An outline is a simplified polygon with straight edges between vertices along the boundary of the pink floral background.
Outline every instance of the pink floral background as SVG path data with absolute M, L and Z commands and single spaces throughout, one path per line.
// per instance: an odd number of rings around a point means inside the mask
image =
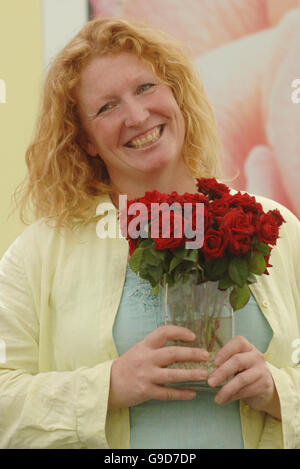
M 223 174 L 230 179 L 228 183 L 231 187 L 272 198 L 286 206 L 300 218 L 300 102 L 293 102 L 292 97 L 297 91 L 292 86 L 293 81 L 300 78 L 300 0 L 117 0 L 90 0 L 93 16 L 114 16 L 139 20 L 164 30 L 183 42 L 189 47 L 191 57 L 199 69 L 206 89 L 214 108 L 224 149 L 223 162 Z M 300 84 L 298 96 L 300 99 Z

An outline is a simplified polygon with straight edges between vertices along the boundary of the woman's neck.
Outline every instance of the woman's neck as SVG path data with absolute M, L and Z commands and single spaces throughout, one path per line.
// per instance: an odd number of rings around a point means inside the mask
M 112 198 L 115 205 L 117 205 L 119 195 L 126 195 L 129 200 L 143 196 L 146 192 L 150 192 L 156 190 L 162 193 L 171 193 L 173 190 L 181 194 L 186 192 L 191 193 L 197 192 L 195 177 L 186 171 L 184 171 L 176 177 L 154 177 L 150 179 L 135 181 L 123 181 L 119 184 L 115 184 L 116 191 Z

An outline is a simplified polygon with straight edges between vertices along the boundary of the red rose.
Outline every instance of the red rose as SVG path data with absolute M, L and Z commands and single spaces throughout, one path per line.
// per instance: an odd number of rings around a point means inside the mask
M 263 213 L 256 219 L 256 230 L 258 241 L 263 242 L 267 244 L 275 245 L 278 238 L 279 233 L 279 229 L 276 221 L 274 217 L 269 213 Z
M 171 194 L 167 194 L 163 200 L 169 204 L 171 204 L 175 202 L 179 202 L 180 197 L 178 193 L 175 191 L 174 190 Z
M 245 213 L 250 212 L 251 212 L 255 214 L 259 214 L 263 211 L 262 206 L 259 202 L 256 201 L 255 197 L 251 196 L 248 193 L 242 194 L 239 191 L 238 193 L 232 196 L 231 199 L 230 203 L 230 207 L 241 207 Z
M 133 239 L 129 239 L 129 254 L 131 257 L 133 253 L 137 247 L 137 240 Z
M 205 232 L 204 243 L 202 249 L 204 255 L 207 260 L 212 260 L 210 259 L 221 257 L 227 245 L 227 240 L 224 232 L 215 230 L 211 228 Z
M 213 215 L 223 217 L 228 211 L 230 207 L 229 203 L 230 201 L 230 196 L 227 194 L 223 194 L 221 198 L 213 200 L 209 205 L 210 210 Z
M 128 224 L 127 228 L 128 232 L 127 235 L 127 239 L 136 239 L 136 236 L 141 237 L 142 231 L 148 233 L 148 226 L 147 226 L 150 222 L 150 211 L 148 207 L 144 206 L 140 209 L 137 205 L 134 209 L 132 215 L 128 215 Z M 135 202 L 138 204 L 141 202 Z M 140 231 L 140 236 L 139 234 Z
M 246 235 L 252 236 L 255 232 L 254 217 L 252 213 L 245 213 L 240 207 L 236 207 L 230 209 L 220 221 L 220 228 L 224 229 L 228 232 L 233 232 Z
M 282 224 L 282 223 L 286 222 L 280 213 L 278 209 L 274 209 L 276 210 L 271 210 L 266 213 L 270 215 L 271 215 L 275 220 L 279 228 Z
M 189 207 L 185 206 L 184 212 L 184 221 L 185 241 L 189 243 L 196 241 L 198 246 L 200 245 L 201 241 L 204 237 L 204 233 L 206 228 L 210 227 L 212 217 L 206 205 L 202 206 L 203 202 L 197 202 L 189 205 Z
M 236 232 L 230 232 L 229 235 L 228 244 L 228 248 L 229 252 L 235 255 L 240 256 L 246 253 L 250 250 L 252 238 L 249 235 Z
M 204 193 L 202 194 L 208 195 L 210 199 L 220 198 L 224 193 L 229 193 L 230 189 L 224 184 L 220 183 L 214 178 L 200 178 L 202 179 L 197 179 L 197 185 L 198 191 Z
M 159 233 L 155 234 L 152 238 L 155 242 L 155 250 L 174 249 L 178 247 L 184 246 L 185 241 L 184 234 L 184 219 L 182 214 L 177 212 L 169 211 L 160 213 L 159 221 Z M 164 233 L 163 226 L 164 228 L 163 219 L 166 216 L 165 222 L 165 226 L 167 230 L 169 229 L 168 233 Z
M 158 203 L 159 203 L 166 200 L 166 195 L 159 192 L 160 191 L 155 190 L 151 192 L 146 192 L 144 196 L 138 199 L 138 201 L 145 203 L 147 205 L 153 203 L 151 202 Z
M 188 194 L 190 193 L 184 193 L 183 195 L 179 195 L 177 199 L 182 205 L 185 203 L 193 203 L 193 204 L 197 203 L 201 203 L 208 204 L 208 199 L 205 195 L 198 193 Z
M 251 212 L 245 213 L 240 207 L 236 207 L 229 210 L 225 216 L 220 221 L 220 228 L 225 230 L 228 235 L 228 250 L 233 254 L 238 255 L 242 255 L 250 250 L 252 238 L 255 233 L 254 216 Z

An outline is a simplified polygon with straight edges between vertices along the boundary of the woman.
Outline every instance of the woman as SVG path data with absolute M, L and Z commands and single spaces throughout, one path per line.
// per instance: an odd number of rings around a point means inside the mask
M 202 370 L 171 370 L 163 367 L 173 362 L 207 360 L 205 351 L 183 347 L 162 347 L 169 339 L 194 340 L 189 330 L 173 326 L 156 328 L 154 317 L 157 304 L 149 295 L 149 288 L 127 268 L 128 246 L 124 238 L 98 238 L 96 231 L 102 205 L 113 201 L 109 215 L 116 222 L 118 194 L 126 194 L 130 198 L 143 195 L 146 190 L 196 192 L 195 177 L 217 175 L 219 145 L 212 111 L 200 82 L 179 46 L 162 34 L 136 24 L 120 20 L 100 19 L 88 23 L 55 59 L 48 73 L 40 119 L 35 138 L 27 152 L 28 178 L 23 190 L 22 211 L 29 200 L 34 204 L 36 220 L 10 247 L 0 264 L 1 333 L 6 345 L 6 361 L 1 365 L 0 384 L 1 388 L 0 441 L 4 448 L 206 448 L 300 447 L 298 406 L 300 370 L 292 360 L 291 343 L 299 336 L 300 296 L 299 251 L 300 229 L 298 220 L 284 207 L 279 207 L 286 221 L 278 246 L 271 258 L 274 266 L 269 278 L 258 282 L 253 298 L 251 314 L 240 315 L 238 334 L 220 351 L 217 363 L 219 367 L 209 379 L 210 386 L 216 386 L 229 376 L 235 376 L 215 395 L 176 388 L 176 382 L 206 379 Z M 267 209 L 278 206 L 270 200 L 259 199 Z

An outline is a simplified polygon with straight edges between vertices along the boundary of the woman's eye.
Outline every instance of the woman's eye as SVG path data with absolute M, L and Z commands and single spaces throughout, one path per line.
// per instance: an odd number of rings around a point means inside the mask
M 146 91 L 152 87 L 155 86 L 154 84 L 150 83 L 149 84 L 145 84 L 139 87 L 138 92 L 141 93 L 142 93 Z
M 99 110 L 97 114 L 98 115 L 111 109 L 112 107 L 112 105 L 111 104 L 107 104 L 103 106 L 102 106 Z

